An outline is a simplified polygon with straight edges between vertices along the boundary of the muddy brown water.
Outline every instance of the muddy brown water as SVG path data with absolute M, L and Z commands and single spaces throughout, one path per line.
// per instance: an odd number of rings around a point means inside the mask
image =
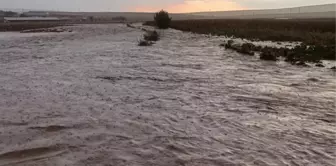
M 255 57 L 245 56 L 217 47 L 223 39 L 171 30 L 162 31 L 162 40 L 151 47 L 137 47 L 137 39 L 143 34 L 141 30 L 128 28 L 124 25 L 86 25 L 67 27 L 74 31 L 70 33 L 40 33 L 36 34 L 0 33 L 0 166 L 27 166 L 62 165 L 77 166 L 87 165 L 136 166 L 267 166 L 285 166 L 290 165 L 309 166 L 335 166 L 335 105 L 336 87 L 335 73 L 325 68 L 302 68 L 284 63 L 264 62 Z

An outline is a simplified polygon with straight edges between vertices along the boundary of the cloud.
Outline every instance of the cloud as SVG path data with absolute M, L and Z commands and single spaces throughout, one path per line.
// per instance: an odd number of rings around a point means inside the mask
M 251 9 L 272 9 L 279 8 L 296 7 L 310 5 L 317 5 L 322 4 L 335 3 L 335 0 L 231 0 L 246 8 Z
M 166 7 L 160 6 L 140 6 L 132 7 L 131 6 L 130 11 L 143 12 L 154 12 L 158 11 L 162 9 L 169 11 L 167 12 L 176 13 L 186 13 L 190 12 L 209 11 L 213 11 L 234 10 L 240 10 L 245 9 L 237 3 L 229 0 L 186 0 L 181 3 L 165 6 Z
M 208 11 L 247 9 L 254 9 L 277 8 L 292 7 L 306 5 L 310 5 L 330 3 L 335 3 L 335 0 L 0 0 L 0 8 L 28 9 L 39 10 L 50 10 L 73 11 L 113 11 L 117 12 L 126 11 L 139 11 L 143 12 L 145 11 L 150 12 L 157 11 L 163 9 L 176 13 L 183 12 Z

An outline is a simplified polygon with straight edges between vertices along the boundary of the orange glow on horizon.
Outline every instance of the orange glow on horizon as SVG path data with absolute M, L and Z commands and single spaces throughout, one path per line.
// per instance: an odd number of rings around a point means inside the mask
M 162 9 L 163 9 L 171 13 L 187 13 L 191 12 L 212 11 L 222 11 L 237 10 L 241 10 L 245 9 L 236 3 L 231 1 L 219 0 L 188 0 L 183 3 L 173 5 L 162 8 L 163 7 L 149 6 L 140 6 L 131 8 L 132 11 L 141 12 L 156 12 Z

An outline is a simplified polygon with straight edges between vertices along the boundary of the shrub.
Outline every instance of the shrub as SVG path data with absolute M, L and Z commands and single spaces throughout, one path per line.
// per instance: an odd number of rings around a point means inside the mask
M 295 63 L 295 65 L 305 67 L 309 67 L 309 65 L 308 65 L 303 61 L 299 61 Z
M 225 46 L 227 49 L 231 48 L 234 42 L 233 40 L 229 40 L 225 45 Z
M 163 10 L 161 10 L 161 11 L 155 14 L 154 19 L 155 22 L 157 27 L 161 29 L 165 29 L 169 28 L 170 24 L 172 19 L 169 17 L 169 13 Z
M 153 42 L 145 40 L 139 40 L 138 42 L 138 46 L 149 46 L 153 45 Z
M 154 44 L 153 40 L 154 41 L 158 41 L 159 39 L 159 33 L 158 35 L 157 31 L 146 31 L 146 34 L 143 35 L 144 39 L 139 40 L 138 42 L 138 46 L 150 46 Z
M 226 49 L 231 49 L 237 51 L 237 52 L 242 54 L 249 55 L 253 56 L 254 55 L 253 48 L 255 48 L 255 46 L 251 43 L 245 43 L 241 45 L 236 44 L 232 44 L 235 42 L 232 40 L 230 40 L 224 45 Z
M 242 43 L 241 49 L 237 52 L 244 54 L 253 56 L 254 54 L 253 49 L 254 51 L 255 46 L 251 43 L 244 43 L 243 45 Z
M 260 58 L 261 60 L 272 61 L 277 61 L 277 57 L 274 52 L 273 52 L 270 50 L 266 51 L 264 51 L 260 54 Z
M 144 39 L 148 41 L 158 41 L 159 39 L 159 33 L 158 35 L 157 31 L 147 31 L 145 35 L 144 34 Z

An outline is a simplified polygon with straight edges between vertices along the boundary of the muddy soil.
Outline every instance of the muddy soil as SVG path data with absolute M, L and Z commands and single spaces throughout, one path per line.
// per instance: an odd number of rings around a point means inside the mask
M 87 165 L 116 166 L 283 166 L 291 165 L 306 166 L 335 166 L 335 142 L 336 121 L 335 108 L 336 84 L 335 73 L 330 69 L 314 67 L 308 68 L 295 66 L 282 62 L 266 62 L 252 56 L 242 56 L 218 46 L 223 40 L 219 38 L 180 32 L 175 30 L 161 31 L 161 40 L 151 47 L 137 47 L 137 41 L 144 33 L 139 29 L 129 28 L 124 25 L 114 24 L 110 25 L 86 25 L 67 27 L 73 32 L 55 33 L 0 33 L 0 166 L 20 166 L 70 165 L 79 166 Z

